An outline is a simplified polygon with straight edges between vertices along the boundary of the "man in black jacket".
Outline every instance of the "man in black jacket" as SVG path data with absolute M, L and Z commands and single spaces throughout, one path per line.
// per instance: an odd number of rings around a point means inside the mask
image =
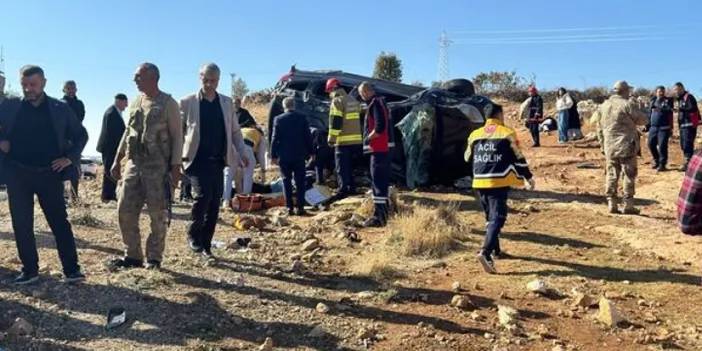
M 301 216 L 306 214 L 304 210 L 305 178 L 305 161 L 312 153 L 312 140 L 308 122 L 305 116 L 294 111 L 295 107 L 295 100 L 290 97 L 283 99 L 284 114 L 275 117 L 272 130 L 271 147 L 271 156 L 273 163 L 279 165 L 283 180 L 286 203 L 290 215 L 296 214 Z M 294 212 L 292 184 L 293 177 L 295 182 L 297 213 Z
M 10 213 L 20 260 L 23 266 L 22 272 L 15 280 L 15 284 L 30 284 L 38 279 L 38 257 L 34 233 L 34 196 L 36 195 L 49 225 L 54 235 L 66 282 L 76 282 L 86 279 L 80 269 L 73 232 L 67 217 L 66 206 L 63 194 L 63 182 L 66 178 L 65 171 L 80 163 L 80 155 L 87 141 L 87 134 L 71 109 L 65 103 L 47 96 L 44 91 L 46 81 L 43 70 L 39 66 L 26 65 L 20 71 L 24 99 L 12 98 L 5 101 L 0 107 L 0 123 L 3 127 L 0 133 L 0 149 L 4 156 L 3 172 L 7 181 Z
M 679 82 L 674 84 L 674 92 L 675 98 L 674 111 L 677 115 L 680 133 L 680 144 L 685 159 L 685 163 L 681 170 L 686 171 L 688 164 L 694 153 L 694 145 L 697 134 L 697 129 L 700 119 L 700 112 L 695 97 L 687 91 L 682 83 Z
M 121 113 L 125 110 L 128 105 L 128 100 L 126 95 L 120 93 L 115 96 L 114 104 L 107 109 L 103 118 L 101 131 L 97 145 L 97 151 L 102 154 L 103 165 L 104 167 L 103 182 L 101 198 L 103 202 L 116 201 L 116 181 L 110 176 L 110 171 L 122 137 L 126 128 Z
M 63 102 L 67 103 L 81 124 L 83 122 L 85 115 L 85 108 L 83 102 L 77 98 L 77 86 L 76 82 L 72 80 L 69 80 L 64 83 L 63 90 L 64 95 L 62 99 Z M 76 168 L 77 172 L 74 172 L 70 180 L 71 184 L 73 199 L 77 199 L 78 195 L 79 180 L 81 175 L 80 163 L 74 164 Z
M 660 86 L 656 88 L 656 96 L 651 98 L 651 106 L 650 121 L 647 127 L 648 131 L 648 143 L 649 149 L 653 158 L 653 168 L 660 172 L 665 171 L 668 159 L 668 143 L 672 132 L 673 118 L 673 99 L 666 97 L 665 91 L 665 87 Z

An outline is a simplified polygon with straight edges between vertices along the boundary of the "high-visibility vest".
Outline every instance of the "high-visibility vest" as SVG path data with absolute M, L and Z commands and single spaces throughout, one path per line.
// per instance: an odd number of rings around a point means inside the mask
M 338 89 L 331 94 L 332 100 L 330 105 L 328 142 L 330 146 L 337 146 L 358 145 L 362 145 L 362 129 L 360 117 L 361 109 L 360 103 L 352 97 L 347 95 L 342 89 Z

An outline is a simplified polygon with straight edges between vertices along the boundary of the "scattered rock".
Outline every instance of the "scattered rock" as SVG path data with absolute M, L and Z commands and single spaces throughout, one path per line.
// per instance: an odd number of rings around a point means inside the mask
M 320 325 L 316 325 L 308 334 L 309 337 L 318 338 L 322 337 L 327 334 L 326 330 Z
M 515 323 L 518 316 L 518 311 L 511 307 L 503 305 L 498 305 L 498 317 L 500 325 L 505 326 L 511 325 Z
M 486 319 L 476 311 L 473 311 L 470 316 L 471 319 L 475 321 L 480 321 Z
M 452 283 L 452 291 L 455 292 L 460 292 L 462 290 L 460 282 L 456 281 Z
M 279 227 L 283 227 L 291 225 L 289 219 L 279 214 L 278 214 L 271 216 L 271 224 L 274 226 Z
M 620 313 L 609 299 L 603 297 L 599 301 L 599 311 L 596 316 L 597 320 L 609 327 L 615 327 L 624 320 Z
M 579 307 L 588 308 L 597 304 L 596 300 L 592 297 L 589 295 L 582 293 L 577 293 L 574 298 L 572 305 L 572 306 L 577 307 Z
M 531 292 L 533 292 L 541 294 L 545 294 L 549 292 L 549 289 L 547 285 L 543 280 L 537 279 L 531 281 L 527 283 L 527 289 Z
M 320 303 L 317 304 L 315 309 L 316 309 L 317 312 L 324 314 L 328 313 L 330 309 L 329 308 L 326 304 L 320 302 Z
M 7 334 L 14 337 L 31 335 L 34 331 L 34 327 L 30 323 L 24 319 L 19 316 L 13 323 L 11 327 L 7 330 Z
M 298 259 L 296 260 L 294 260 L 291 265 L 291 271 L 294 272 L 301 272 L 304 268 L 304 264 Z
M 451 305 L 457 308 L 462 309 L 472 309 L 475 307 L 467 296 L 459 295 L 454 295 L 451 301 Z
M 359 330 L 357 334 L 357 338 L 361 340 L 372 340 L 376 338 L 377 332 L 374 328 L 364 327 Z
M 301 249 L 306 252 L 312 251 L 319 247 L 319 240 L 315 239 L 309 239 L 302 244 Z
M 272 339 L 269 337 L 267 337 L 262 345 L 261 344 L 258 350 L 261 351 L 273 351 L 274 344 Z

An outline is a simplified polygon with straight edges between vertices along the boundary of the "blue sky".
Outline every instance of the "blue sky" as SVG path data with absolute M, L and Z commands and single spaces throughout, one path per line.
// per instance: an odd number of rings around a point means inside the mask
M 674 2 L 630 0 L 552 1 L 328 1 L 206 1 L 125 0 L 115 1 L 69 0 L 65 1 L 3 0 L 0 4 L 0 43 L 5 49 L 5 69 L 12 89 L 18 90 L 18 67 L 28 63 L 40 64 L 47 73 L 49 95 L 61 96 L 61 81 L 72 78 L 78 82 L 79 96 L 87 106 L 86 125 L 91 137 L 84 154 L 93 155 L 103 112 L 111 104 L 114 93 L 123 92 L 132 98 L 137 93 L 131 78 L 137 64 L 144 61 L 156 62 L 162 72 L 161 89 L 178 97 L 198 89 L 197 70 L 201 64 L 210 61 L 217 62 L 225 73 L 237 73 L 254 89 L 270 87 L 294 63 L 305 69 L 340 69 L 362 74 L 371 74 L 374 57 L 382 50 L 397 53 L 404 62 L 404 80 L 430 82 L 437 78 L 439 34 L 445 30 L 454 43 L 449 50 L 450 76 L 469 78 L 482 71 L 515 70 L 525 76 L 535 76 L 539 87 L 610 85 L 614 80 L 625 79 L 637 86 L 669 85 L 679 80 L 685 82 L 692 91 L 699 94 L 702 52 L 699 44 L 701 1 L 679 0 Z M 220 91 L 229 92 L 228 75 L 222 78 Z

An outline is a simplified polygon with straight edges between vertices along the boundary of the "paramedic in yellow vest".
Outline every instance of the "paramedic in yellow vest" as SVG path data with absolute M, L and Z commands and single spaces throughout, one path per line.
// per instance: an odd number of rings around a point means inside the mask
M 521 152 L 515 131 L 504 125 L 503 111 L 501 106 L 495 104 L 487 108 L 486 114 L 488 118 L 484 126 L 472 132 L 469 137 L 465 154 L 465 161 L 472 164 L 473 174 L 473 187 L 480 199 L 487 223 L 486 235 L 482 249 L 477 258 L 485 271 L 492 274 L 496 273 L 493 257 L 499 258 L 502 253 L 499 244 L 499 234 L 506 221 L 508 212 L 507 200 L 511 186 L 520 186 L 525 183 L 530 190 L 534 188 L 535 184 L 525 158 Z
M 158 84 L 160 76 L 158 67 L 151 63 L 142 63 L 134 74 L 134 81 L 141 93 L 133 102 L 129 108 L 129 121 L 111 170 L 112 176 L 117 180 L 122 179 L 122 184 L 118 196 L 118 222 L 126 249 L 125 257 L 111 262 L 112 268 L 129 268 L 142 267 L 144 258 L 141 236 L 139 230 L 139 217 L 145 203 L 151 220 L 150 233 L 146 242 L 146 269 L 159 269 L 162 262 L 168 225 L 172 186 L 178 182 L 182 161 L 183 134 L 178 103 L 169 95 L 160 90 Z M 125 170 L 121 173 L 121 160 L 127 159 Z
M 361 109 L 360 103 L 355 99 L 347 94 L 339 80 L 335 78 L 330 78 L 326 84 L 326 92 L 330 94 L 331 101 L 329 122 L 328 143 L 330 146 L 335 148 L 335 158 L 337 178 L 339 186 L 337 190 L 337 197 L 342 198 L 355 193 L 355 186 L 353 180 L 353 155 L 362 153 L 362 129 L 360 117 Z
M 257 162 L 261 167 L 262 176 L 265 181 L 266 163 L 266 151 L 268 148 L 267 142 L 261 130 L 256 127 L 242 127 L 241 131 L 243 136 L 245 145 L 244 152 L 247 158 L 252 161 L 245 166 L 237 169 L 235 180 L 238 194 L 250 194 L 252 191 L 254 171 Z

